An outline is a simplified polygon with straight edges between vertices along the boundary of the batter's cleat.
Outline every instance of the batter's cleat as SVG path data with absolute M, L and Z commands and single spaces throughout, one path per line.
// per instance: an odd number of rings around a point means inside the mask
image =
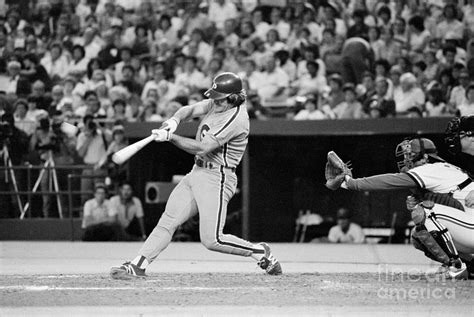
M 280 264 L 276 258 L 272 255 L 270 247 L 265 243 L 260 243 L 259 245 L 263 247 L 265 251 L 264 255 L 257 263 L 258 266 L 263 269 L 270 275 L 281 275 L 282 273 L 282 269 Z
M 142 278 L 140 279 L 146 278 L 145 269 L 142 269 L 137 266 L 136 265 L 129 262 L 124 262 L 121 266 L 117 267 L 112 267 L 110 271 L 110 276 L 114 279 L 125 280 L 138 279 Z
M 469 273 L 465 264 L 463 262 L 461 268 L 456 268 L 452 266 L 449 267 L 447 272 L 446 273 L 446 278 L 449 278 L 453 280 L 467 280 L 469 276 Z

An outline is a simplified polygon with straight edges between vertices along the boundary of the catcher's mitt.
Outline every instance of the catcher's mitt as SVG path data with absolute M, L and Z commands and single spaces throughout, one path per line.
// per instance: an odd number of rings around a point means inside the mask
M 348 175 L 352 177 L 352 173 L 348 163 L 344 163 L 340 157 L 333 151 L 329 151 L 327 155 L 327 161 L 325 169 L 326 187 L 332 190 L 336 190 L 341 186 L 345 179 L 345 176 Z

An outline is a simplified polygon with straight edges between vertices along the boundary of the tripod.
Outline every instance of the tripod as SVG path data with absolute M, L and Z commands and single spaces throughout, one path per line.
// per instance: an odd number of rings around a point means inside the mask
M 53 159 L 52 150 L 48 150 L 48 157 L 44 164 L 36 181 L 32 190 L 32 194 L 33 193 L 37 192 L 42 180 L 45 175 L 45 173 L 49 171 L 48 176 L 48 184 L 49 186 L 48 193 L 55 192 L 56 194 L 56 199 L 59 216 L 59 218 L 63 218 L 61 200 L 59 192 L 59 188 L 56 170 L 55 167 L 55 163 Z M 27 202 L 21 214 L 20 218 L 23 219 L 26 212 L 30 206 L 29 202 Z
M 5 172 L 5 183 L 9 183 L 9 173 L 12 183 L 14 189 L 17 202 L 21 215 L 24 215 L 23 205 L 21 201 L 20 196 L 18 192 L 18 187 L 14 171 L 12 167 L 12 162 L 10 157 L 6 140 L 4 140 L 3 144 L 3 148 L 1 152 L 3 155 L 4 166 L 6 167 Z

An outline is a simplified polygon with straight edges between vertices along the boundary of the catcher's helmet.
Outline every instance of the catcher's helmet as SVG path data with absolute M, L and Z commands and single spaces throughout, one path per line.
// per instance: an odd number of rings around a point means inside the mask
M 397 145 L 395 152 L 396 158 L 401 158 L 397 163 L 398 167 L 400 171 L 406 171 L 414 167 L 415 167 L 415 162 L 423 158 L 425 154 L 434 160 L 443 162 L 443 159 L 437 155 L 437 149 L 434 143 L 430 140 L 426 138 L 417 138 L 413 139 L 408 139 L 404 141 Z
M 206 91 L 204 95 L 212 99 L 221 99 L 226 98 L 233 94 L 237 94 L 242 92 L 243 88 L 242 81 L 240 77 L 233 73 L 229 72 L 225 72 L 218 75 L 214 78 L 213 83 L 211 88 Z

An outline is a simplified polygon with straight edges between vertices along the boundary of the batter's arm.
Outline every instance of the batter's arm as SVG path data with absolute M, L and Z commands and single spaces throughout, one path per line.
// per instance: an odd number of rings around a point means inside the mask
M 220 146 L 216 139 L 212 138 L 208 135 L 201 141 L 197 141 L 197 140 L 172 134 L 169 141 L 179 148 L 191 154 L 195 155 L 204 156 L 209 153 L 216 149 Z
M 403 173 L 393 173 L 389 174 L 385 174 L 375 175 L 370 177 L 360 178 L 356 179 L 346 175 L 345 186 L 343 183 L 343 187 L 351 190 L 362 191 L 375 191 L 388 190 L 401 189 L 405 188 L 408 189 L 412 189 L 419 188 L 418 184 L 414 180 L 409 174 Z
M 178 120 L 178 123 L 182 121 L 184 121 L 197 117 L 201 116 L 205 114 L 209 111 L 210 104 L 211 100 L 205 100 L 191 105 L 185 106 L 177 110 L 173 116 L 174 118 Z

